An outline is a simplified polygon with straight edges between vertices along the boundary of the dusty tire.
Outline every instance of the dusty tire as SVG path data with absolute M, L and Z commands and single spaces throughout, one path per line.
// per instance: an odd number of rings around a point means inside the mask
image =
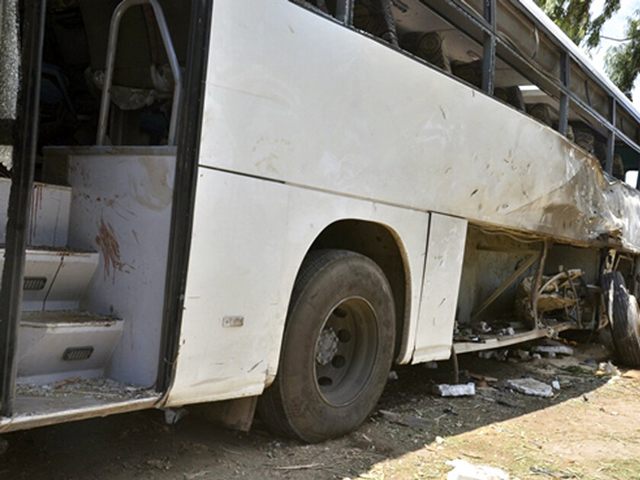
M 295 284 L 286 324 L 276 380 L 261 397 L 258 406 L 261 417 L 275 432 L 312 443 L 343 435 L 357 428 L 373 410 L 384 388 L 392 360 L 395 332 L 395 308 L 390 286 L 382 270 L 369 258 L 353 252 L 337 250 L 323 250 L 312 253 L 302 267 Z
M 620 361 L 629 367 L 640 368 L 640 314 L 636 298 L 627 291 L 622 273 L 616 271 L 603 275 L 602 285 L 607 309 L 611 325 L 612 338 Z

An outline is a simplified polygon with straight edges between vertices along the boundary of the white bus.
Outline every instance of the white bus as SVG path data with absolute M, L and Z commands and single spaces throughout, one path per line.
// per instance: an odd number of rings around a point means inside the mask
M 415 364 L 557 335 L 564 330 L 610 328 L 621 362 L 640 366 L 639 314 L 635 298 L 640 272 L 640 198 L 636 186 L 640 147 L 640 114 L 530 0 L 123 0 L 5 0 L 2 4 L 0 65 L 1 115 L 3 267 L 0 324 L 0 433 L 146 408 L 169 409 L 189 405 L 231 426 L 248 429 L 256 411 L 276 432 L 314 443 L 355 429 L 375 407 L 392 364 Z

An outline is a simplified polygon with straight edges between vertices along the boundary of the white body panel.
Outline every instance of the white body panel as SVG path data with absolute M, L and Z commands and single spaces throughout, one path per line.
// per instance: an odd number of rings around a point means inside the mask
M 467 228 L 467 220 L 432 214 L 431 219 L 425 271 L 415 345 L 413 363 L 442 359 L 450 356 L 460 284 L 460 279 L 464 257 Z
M 327 225 L 347 217 L 394 225 L 394 235 L 401 240 L 412 285 L 419 285 L 422 277 L 425 243 L 429 214 L 316 191 L 200 168 L 198 191 L 208 193 L 197 196 L 193 239 L 175 380 L 167 404 L 175 405 L 259 394 L 276 372 L 284 323 L 294 280 L 302 260 L 311 244 Z M 243 327 L 223 327 L 224 316 L 244 316 Z M 417 305 L 421 294 L 419 290 L 411 292 L 411 302 Z M 417 310 L 412 313 L 412 322 L 416 321 Z
M 214 9 L 201 162 L 206 165 L 421 210 L 435 211 L 499 226 L 542 233 L 581 242 L 590 242 L 604 233 L 620 235 L 626 247 L 640 252 L 640 233 L 636 220 L 640 214 L 639 194 L 620 183 L 608 184 L 596 160 L 554 131 L 531 118 L 384 45 L 285 0 L 219 0 Z
M 450 353 L 467 221 L 547 234 L 584 245 L 607 233 L 621 239 L 623 246 L 640 252 L 638 193 L 620 183 L 608 184 L 596 160 L 549 128 L 503 104 L 373 40 L 285 0 L 215 0 L 193 236 L 175 379 L 167 398 L 169 406 L 259 394 L 276 372 L 284 321 L 296 272 L 310 245 L 329 224 L 342 219 L 361 219 L 385 225 L 397 238 L 408 269 L 408 324 L 401 362 L 448 358 Z M 423 275 L 429 211 L 440 214 L 428 249 L 427 274 Z M 244 316 L 244 327 L 223 328 L 224 316 Z

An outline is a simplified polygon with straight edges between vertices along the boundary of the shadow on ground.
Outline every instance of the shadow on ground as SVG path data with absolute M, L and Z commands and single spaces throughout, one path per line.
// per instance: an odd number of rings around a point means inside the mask
M 449 362 L 441 362 L 438 369 L 429 369 L 422 365 L 396 368 L 397 379 L 389 382 L 375 413 L 359 430 L 345 437 L 316 445 L 304 445 L 274 436 L 257 420 L 251 433 L 232 432 L 212 426 L 189 414 L 175 426 L 165 426 L 162 411 L 146 411 L 8 434 L 3 437 L 10 442 L 9 449 L 0 460 L 0 480 L 105 480 L 146 479 L 214 480 L 236 478 L 274 478 L 305 479 L 352 478 L 365 475 L 376 464 L 425 448 L 435 449 L 441 440 L 499 422 L 549 408 L 574 398 L 589 400 L 589 394 L 605 383 L 609 377 L 594 375 L 594 364 L 607 358 L 607 352 L 600 345 L 581 346 L 577 355 L 570 359 L 544 359 L 531 362 L 503 362 L 479 359 L 476 355 L 460 356 L 461 375 L 473 374 L 480 387 L 475 397 L 441 398 L 431 394 L 433 384 L 452 381 L 452 370 Z M 514 393 L 501 386 L 501 382 L 477 380 L 483 375 L 501 380 L 530 376 L 546 382 L 558 380 L 563 388 L 552 398 L 538 398 Z M 426 478 L 400 475 L 396 478 Z

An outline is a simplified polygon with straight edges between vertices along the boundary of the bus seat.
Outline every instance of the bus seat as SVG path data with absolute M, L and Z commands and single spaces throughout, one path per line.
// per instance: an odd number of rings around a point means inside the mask
M 525 105 L 523 97 L 519 87 L 515 86 L 509 87 L 501 87 L 495 88 L 494 92 L 494 96 L 507 103 L 511 105 L 517 109 L 521 111 L 525 111 Z
M 442 35 L 437 32 L 410 32 L 402 36 L 401 45 L 402 48 L 430 63 L 452 74 L 451 64 L 447 52 L 445 41 Z
M 482 60 L 476 60 L 472 62 L 465 62 L 455 61 L 451 62 L 451 67 L 453 75 L 478 88 L 482 88 Z
M 553 126 L 554 122 L 558 117 L 558 113 L 551 105 L 544 103 L 537 103 L 533 104 L 526 104 L 526 110 L 529 114 L 543 123 L 551 127 Z

